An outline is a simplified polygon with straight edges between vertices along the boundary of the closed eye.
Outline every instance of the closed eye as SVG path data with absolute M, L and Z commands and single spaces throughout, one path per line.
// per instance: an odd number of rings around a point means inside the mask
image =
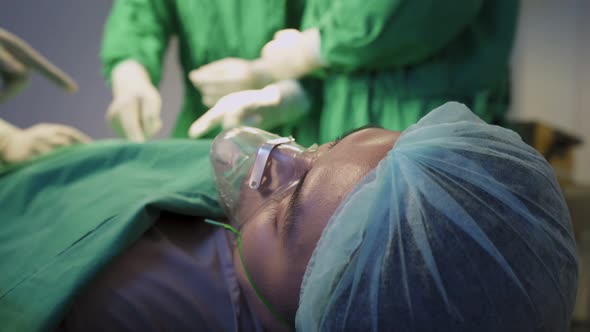
M 284 222 L 282 230 L 282 234 L 286 239 L 290 238 L 296 227 L 297 221 L 301 214 L 301 208 L 300 199 L 301 191 L 307 175 L 309 172 L 308 170 L 302 177 L 297 185 L 296 189 L 291 196 L 287 207 L 287 211 L 284 218 Z

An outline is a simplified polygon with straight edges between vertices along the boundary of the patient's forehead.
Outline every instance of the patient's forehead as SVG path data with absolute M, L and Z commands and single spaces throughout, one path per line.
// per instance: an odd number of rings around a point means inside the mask
M 297 221 L 297 229 L 301 230 L 300 235 L 296 232 L 292 246 L 297 250 L 305 249 L 304 260 L 308 260 L 322 232 L 332 215 L 348 194 L 369 172 L 373 170 L 391 149 L 400 133 L 376 128 L 370 128 L 355 133 L 347 137 L 318 159 L 316 164 L 308 174 L 301 192 L 300 202 L 302 212 Z

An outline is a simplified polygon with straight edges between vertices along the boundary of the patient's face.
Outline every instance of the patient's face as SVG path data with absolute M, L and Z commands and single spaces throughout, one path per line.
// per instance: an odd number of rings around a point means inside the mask
M 345 137 L 337 144 L 330 143 L 320 146 L 318 150 L 318 157 L 313 163 L 298 190 L 263 208 L 242 229 L 242 245 L 245 263 L 249 273 L 262 294 L 279 312 L 284 317 L 293 323 L 298 304 L 301 281 L 308 262 L 325 226 L 336 209 L 348 193 L 369 171 L 373 169 L 392 147 L 400 133 L 382 129 L 370 128 L 355 132 Z M 269 312 L 258 298 L 247 279 L 236 248 L 234 255 L 234 263 L 240 284 L 258 316 L 268 329 L 281 329 L 282 325 L 273 319 Z M 293 195 L 298 195 L 298 204 L 293 208 Z

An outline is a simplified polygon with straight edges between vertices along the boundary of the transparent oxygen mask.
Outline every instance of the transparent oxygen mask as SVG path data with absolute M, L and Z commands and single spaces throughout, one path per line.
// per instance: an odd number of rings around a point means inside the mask
M 310 169 L 317 154 L 317 145 L 307 148 L 301 146 L 291 137 L 281 137 L 263 130 L 249 127 L 239 127 L 223 131 L 215 139 L 210 150 L 210 159 L 214 169 L 217 186 L 221 201 L 230 219 L 230 224 L 238 230 L 263 208 L 273 201 L 278 200 L 294 188 L 306 172 Z

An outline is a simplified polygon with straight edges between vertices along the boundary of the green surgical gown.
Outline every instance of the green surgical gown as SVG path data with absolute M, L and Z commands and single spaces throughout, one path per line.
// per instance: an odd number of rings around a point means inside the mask
M 210 141 L 173 140 L 138 144 L 110 141 L 67 148 L 26 164 L 14 166 L 0 173 L 0 269 L 0 331 L 31 331 L 52 330 L 63 317 L 77 292 L 82 288 L 115 256 L 119 254 L 142 235 L 159 217 L 163 210 L 183 215 L 210 218 L 222 218 L 223 212 L 218 203 L 212 168 L 208 159 Z
M 501 121 L 508 105 L 509 77 L 508 63 L 513 41 L 518 5 L 517 0 L 499 0 L 495 1 L 471 0 L 438 1 L 426 0 L 381 0 L 368 2 L 359 0 L 307 0 L 302 24 L 304 29 L 318 27 L 321 35 L 321 56 L 330 66 L 324 71 L 323 102 L 320 130 L 320 142 L 332 140 L 346 131 L 369 123 L 378 124 L 392 130 L 402 130 L 414 123 L 429 111 L 449 100 L 464 102 L 479 116 L 489 122 Z
M 105 28 L 101 55 L 105 76 L 109 79 L 113 66 L 126 59 L 133 59 L 144 65 L 148 72 L 154 85 L 159 84 L 162 74 L 162 62 L 169 41 L 174 35 L 178 38 L 180 61 L 185 89 L 182 109 L 172 133 L 172 137 L 187 137 L 190 124 L 208 109 L 201 102 L 201 96 L 189 80 L 187 74 L 192 70 L 214 61 L 229 57 L 252 59 L 258 58 L 262 47 L 273 38 L 275 32 L 282 29 L 299 26 L 303 9 L 303 0 L 292 1 L 282 0 L 247 0 L 176 1 L 158 0 L 115 0 Z M 306 145 L 317 142 L 318 111 L 314 108 L 309 116 L 296 125 L 280 129 L 285 134 L 295 134 L 300 142 Z M 313 98 L 315 88 L 306 88 Z M 309 84 L 304 82 L 304 88 Z

